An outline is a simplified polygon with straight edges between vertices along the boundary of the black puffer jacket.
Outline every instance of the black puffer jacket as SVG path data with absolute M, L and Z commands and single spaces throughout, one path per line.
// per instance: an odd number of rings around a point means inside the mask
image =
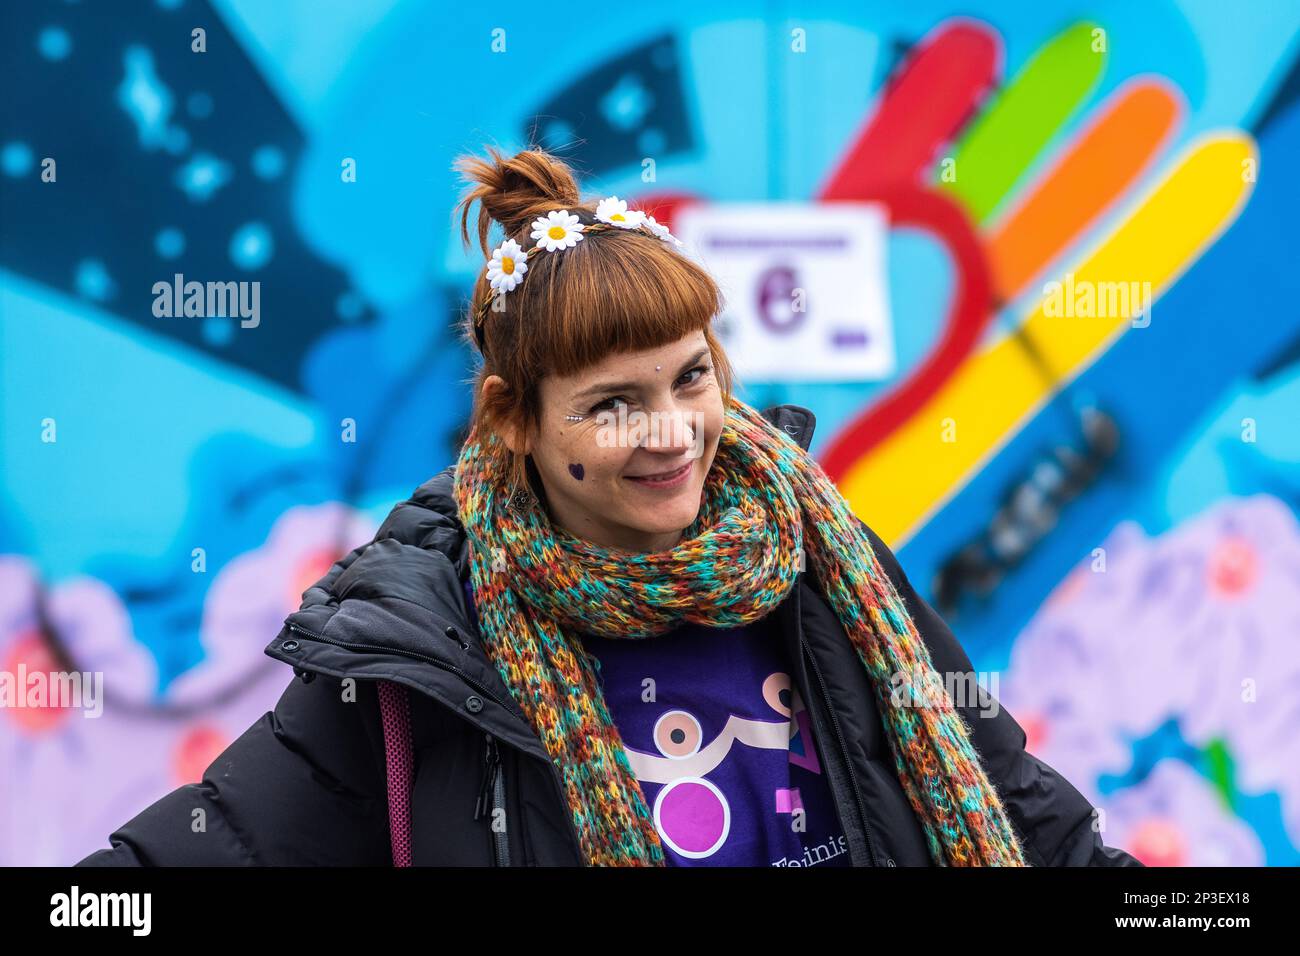
M 342 557 L 310 590 L 265 653 L 292 666 L 296 676 L 277 704 L 208 766 L 201 781 L 170 792 L 110 835 L 111 849 L 98 850 L 77 865 L 390 865 L 407 851 L 413 865 L 582 865 L 576 834 L 562 795 L 559 774 L 480 645 L 461 589 L 468 572 L 466 543 L 452 494 L 452 468 L 447 468 L 394 508 L 371 542 Z M 854 866 L 930 865 L 923 834 L 894 772 L 879 713 L 864 669 L 811 574 L 805 572 L 777 611 L 801 698 L 808 702 L 821 755 Z M 1033 866 L 1141 866 L 1130 854 L 1102 845 L 1089 802 L 1062 776 L 1024 750 L 1026 735 L 1005 708 L 960 707 Z M 914 591 L 888 547 L 871 532 L 872 544 L 914 617 L 939 673 L 970 672 L 973 665 L 947 626 Z M 807 449 L 815 426 L 811 411 L 786 404 L 763 413 Z

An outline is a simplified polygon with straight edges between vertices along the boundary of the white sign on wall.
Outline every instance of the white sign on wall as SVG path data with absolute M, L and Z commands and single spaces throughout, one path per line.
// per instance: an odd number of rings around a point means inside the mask
M 895 372 L 895 352 L 888 306 L 885 247 L 888 225 L 884 208 L 872 203 L 780 203 L 692 204 L 674 215 L 673 233 L 686 244 L 686 251 L 718 280 L 727 304 L 715 327 L 740 378 L 751 381 L 859 381 L 885 379 Z

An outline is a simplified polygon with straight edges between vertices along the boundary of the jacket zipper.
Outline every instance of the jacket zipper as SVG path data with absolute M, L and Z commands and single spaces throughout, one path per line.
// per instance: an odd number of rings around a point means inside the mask
M 495 862 L 497 866 L 505 867 L 510 865 L 508 834 L 505 830 L 496 831 L 497 809 L 504 810 L 505 800 L 504 776 L 496 740 L 490 733 L 486 733 L 486 747 L 484 772 L 475 809 L 474 819 L 479 821 L 488 809 L 488 802 L 491 801 L 491 812 L 489 816 L 489 828 L 492 834 Z
M 466 684 L 512 713 L 510 705 L 459 668 L 438 658 L 417 652 L 384 646 L 341 641 L 330 638 L 291 622 L 287 624 L 290 631 L 302 634 L 309 638 L 337 646 L 399 655 L 425 661 L 455 674 Z M 564 809 L 574 847 L 578 849 L 578 856 L 581 866 L 589 865 L 582 854 L 580 841 L 570 814 L 561 775 L 553 760 L 547 759 L 546 763 L 560 800 L 560 806 Z
M 871 835 L 870 827 L 853 766 L 841 728 L 819 666 L 802 634 L 802 624 L 800 623 L 800 645 L 806 657 L 811 664 L 828 713 L 833 731 L 848 774 L 864 836 L 871 865 L 877 865 Z

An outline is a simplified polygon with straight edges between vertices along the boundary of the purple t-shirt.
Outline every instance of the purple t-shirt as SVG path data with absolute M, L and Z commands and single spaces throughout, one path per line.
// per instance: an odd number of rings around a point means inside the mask
M 582 643 L 596 660 L 606 702 L 659 833 L 670 866 L 850 866 L 849 855 L 812 734 L 811 717 L 794 684 L 774 614 L 748 627 L 721 629 L 686 624 L 663 636 L 641 640 L 614 640 L 583 634 Z
M 667 635 L 643 640 L 613 640 L 584 635 L 584 646 L 598 661 L 605 698 L 672 866 L 771 866 L 850 865 L 849 856 L 812 735 L 810 715 L 792 683 L 791 670 L 772 615 L 747 627 L 720 629 L 685 624 Z

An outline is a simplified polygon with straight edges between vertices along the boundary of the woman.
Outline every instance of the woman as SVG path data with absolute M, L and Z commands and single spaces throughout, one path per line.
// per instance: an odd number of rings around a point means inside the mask
M 470 433 L 456 462 L 395 507 L 372 541 L 344 557 L 311 589 L 266 653 L 293 665 L 297 676 L 276 707 L 213 762 L 201 783 L 178 788 L 119 829 L 85 864 L 854 865 L 1141 865 L 1125 852 L 1104 846 L 1088 802 L 1068 782 L 1024 750 L 1025 733 L 991 696 L 948 693 L 945 683 L 973 672 L 954 635 L 915 592 L 885 544 L 858 519 L 808 452 L 814 421 L 808 410 L 784 405 L 761 414 L 733 397 L 728 362 L 710 327 L 721 303 L 718 287 L 663 226 L 614 198 L 584 203 L 569 168 L 540 150 L 459 162 L 474 187 L 462 200 L 461 235 L 468 245 L 470 206 L 479 202 L 478 239 L 485 257 L 493 221 L 505 231 L 474 291 L 466 329 L 482 356 Z

